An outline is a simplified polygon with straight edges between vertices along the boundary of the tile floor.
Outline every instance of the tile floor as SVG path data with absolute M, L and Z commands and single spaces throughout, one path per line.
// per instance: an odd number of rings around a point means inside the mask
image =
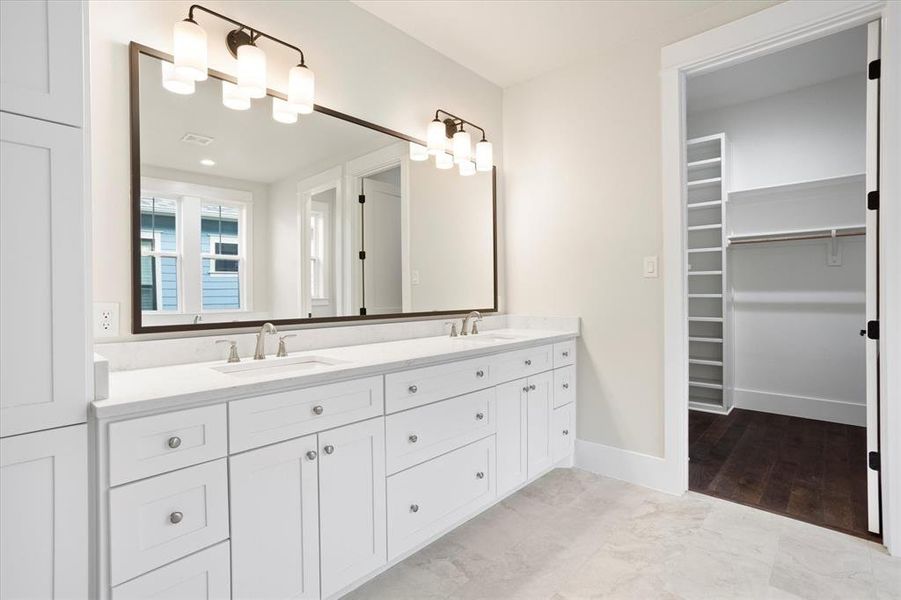
M 489 599 L 533 599 L 560 600 L 589 598 L 672 599 L 682 598 L 777 599 L 799 598 L 852 600 L 901 598 L 901 559 L 889 557 L 881 546 L 868 541 L 737 504 L 689 492 L 684 497 L 676 497 L 581 471 L 560 469 L 546 475 L 349 594 L 346 598 L 374 600 Z

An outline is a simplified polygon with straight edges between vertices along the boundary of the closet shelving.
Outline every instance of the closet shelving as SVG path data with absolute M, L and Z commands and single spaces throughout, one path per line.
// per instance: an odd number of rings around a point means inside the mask
M 685 189 L 688 286 L 689 404 L 692 409 L 723 413 L 728 412 L 729 404 L 728 362 L 725 357 L 728 347 L 728 337 L 724 320 L 726 295 L 725 290 L 727 266 L 725 251 L 729 241 L 725 236 L 725 197 L 728 173 L 725 133 L 687 140 L 686 185 Z

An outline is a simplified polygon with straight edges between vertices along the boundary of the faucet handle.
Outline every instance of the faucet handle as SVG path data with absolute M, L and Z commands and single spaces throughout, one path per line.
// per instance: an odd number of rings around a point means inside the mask
M 228 343 L 229 345 L 227 361 L 229 363 L 235 363 L 240 362 L 240 358 L 238 354 L 237 347 L 237 342 L 233 340 L 222 339 L 220 340 L 216 340 L 216 344 Z
M 450 333 L 450 337 L 457 337 L 458 335 L 457 327 L 455 322 L 453 321 L 447 321 L 446 320 L 445 325 L 449 325 L 451 326 Z
M 285 340 L 288 338 L 296 337 L 296 334 L 288 334 L 279 336 L 279 342 L 276 357 L 286 357 L 287 353 Z

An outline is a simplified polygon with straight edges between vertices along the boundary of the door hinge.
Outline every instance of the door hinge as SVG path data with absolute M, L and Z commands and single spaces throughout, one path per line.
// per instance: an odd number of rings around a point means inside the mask
M 879 190 L 868 192 L 867 197 L 867 210 L 879 210 Z
M 876 451 L 872 451 L 868 453 L 868 465 L 871 470 L 877 471 L 881 471 L 881 466 L 880 453 Z
M 365 260 L 366 258 L 366 252 L 364 251 L 360 251 L 359 254 L 359 259 L 361 260 Z
M 870 80 L 879 79 L 881 75 L 881 59 L 877 59 L 872 61 L 868 65 L 868 77 Z
M 364 194 L 360 194 L 358 197 L 358 202 L 361 204 L 365 204 L 366 200 L 366 196 Z
M 367 310 L 365 307 L 361 307 L 359 310 L 360 317 L 361 316 L 366 316 L 367 314 Z
M 879 340 L 879 320 L 872 320 L 867 322 L 867 338 L 874 340 Z

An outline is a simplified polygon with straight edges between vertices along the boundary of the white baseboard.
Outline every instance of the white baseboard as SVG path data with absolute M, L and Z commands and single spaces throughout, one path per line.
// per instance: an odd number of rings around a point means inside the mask
M 777 414 L 859 426 L 866 426 L 866 405 L 837 400 L 800 396 L 755 390 L 733 389 L 733 407 Z
M 609 446 L 577 438 L 575 448 L 575 467 L 608 477 L 672 494 L 682 494 L 682 489 L 678 477 L 679 470 L 675 468 L 663 458 Z

